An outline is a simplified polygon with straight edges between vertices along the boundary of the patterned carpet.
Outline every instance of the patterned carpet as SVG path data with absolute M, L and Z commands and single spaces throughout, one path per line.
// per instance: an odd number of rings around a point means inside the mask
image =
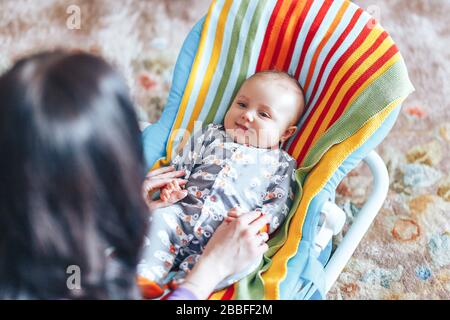
M 450 159 L 449 155 L 450 129 L 450 104 L 445 97 L 450 97 L 450 29 L 446 16 L 450 9 L 449 0 L 359 0 L 355 2 L 374 15 L 393 37 L 405 59 L 416 90 L 407 100 L 392 132 L 377 150 L 387 164 L 391 180 L 389 195 L 376 219 L 347 266 L 328 295 L 328 299 L 450 299 Z M 153 121 L 157 119 L 166 100 L 171 81 L 171 74 L 181 43 L 191 27 L 207 11 L 210 0 L 173 0 L 169 1 L 147 0 L 96 1 L 84 0 L 57 1 L 1 0 L 0 5 L 0 73 L 19 57 L 37 51 L 58 47 L 87 50 L 104 56 L 118 67 L 127 79 L 141 119 Z M 338 203 L 346 210 L 350 222 L 364 202 L 371 180 L 367 168 L 360 166 L 347 177 L 338 188 Z M 66 26 L 73 13 L 67 13 L 68 6 L 76 4 L 81 10 L 80 29 L 71 29 Z

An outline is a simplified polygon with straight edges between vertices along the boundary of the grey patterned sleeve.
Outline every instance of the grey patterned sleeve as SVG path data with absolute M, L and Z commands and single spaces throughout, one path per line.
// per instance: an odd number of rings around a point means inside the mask
M 177 170 L 185 170 L 186 174 L 185 179 L 189 177 L 195 165 L 201 163 L 204 150 L 209 140 L 211 140 L 213 133 L 216 128 L 213 124 L 211 124 L 198 130 L 191 135 L 188 141 L 180 152 L 172 159 L 171 164 Z
M 281 161 L 277 171 L 264 196 L 261 210 L 264 214 L 268 214 L 272 216 L 272 218 L 269 229 L 269 234 L 273 233 L 284 221 L 292 205 L 294 198 L 294 193 L 296 189 L 295 171 L 296 165 L 296 161 L 290 157 L 290 159 L 284 158 L 284 161 Z

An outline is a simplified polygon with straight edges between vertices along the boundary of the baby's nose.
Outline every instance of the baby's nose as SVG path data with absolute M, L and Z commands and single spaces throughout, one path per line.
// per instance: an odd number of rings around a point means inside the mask
M 248 112 L 244 112 L 243 115 L 243 119 L 245 119 L 247 121 L 252 122 L 254 119 L 254 113 L 251 111 L 246 111 Z

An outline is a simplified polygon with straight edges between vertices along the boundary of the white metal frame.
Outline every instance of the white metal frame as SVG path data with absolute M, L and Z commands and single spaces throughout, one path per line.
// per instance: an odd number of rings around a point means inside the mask
M 372 189 L 367 200 L 354 220 L 348 231 L 328 262 L 325 267 L 325 293 L 329 291 L 346 265 L 376 216 L 381 208 L 383 203 L 386 198 L 389 187 L 389 178 L 387 169 L 382 159 L 375 151 L 371 151 L 363 161 L 367 164 L 373 176 Z M 338 221 L 341 226 L 341 219 L 334 218 L 334 221 Z M 335 235 L 337 232 L 333 232 Z

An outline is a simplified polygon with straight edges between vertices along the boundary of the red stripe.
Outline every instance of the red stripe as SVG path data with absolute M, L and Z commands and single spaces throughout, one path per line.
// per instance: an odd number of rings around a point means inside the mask
M 351 45 L 343 55 L 339 59 L 333 68 L 322 91 L 317 103 L 312 106 L 308 106 L 313 109 L 309 114 L 304 124 L 303 123 L 303 128 L 306 128 L 310 121 L 316 109 L 320 104 L 326 93 L 326 88 L 328 88 L 339 70 L 344 63 L 353 53 L 361 44 L 370 32 L 372 30 L 366 24 L 362 31 Z M 298 134 L 295 138 L 289 149 L 289 153 L 292 153 L 295 146 L 298 141 L 300 134 Z M 316 86 L 320 81 L 318 76 L 316 83 Z M 299 161 L 302 159 L 300 156 L 296 159 Z
M 332 57 L 354 27 L 363 12 L 362 8 L 358 8 L 354 14 L 351 20 L 344 31 L 340 36 L 332 48 L 329 52 L 326 58 L 323 63 L 319 73 L 310 98 L 308 100 L 308 104 L 314 100 L 318 88 L 320 83 L 319 79 L 321 79 L 326 68 L 328 64 Z
M 221 299 L 222 300 L 231 300 L 234 292 L 234 285 L 230 285 L 232 286 L 229 286 Z
M 255 72 L 257 72 L 261 71 L 261 66 L 268 47 L 270 35 L 271 35 L 276 18 L 282 4 L 282 0 L 278 0 L 276 5 L 273 11 L 268 24 L 261 49 L 256 68 Z
M 296 25 L 293 38 L 290 44 L 290 45 L 283 68 L 283 70 L 288 70 L 290 64 L 297 40 L 299 34 L 307 15 L 312 5 L 312 1 L 307 1 L 306 5 L 305 5 L 299 18 Z
M 382 32 L 379 36 L 369 49 L 364 52 L 361 56 L 350 68 L 345 74 L 336 86 L 332 94 L 328 100 L 326 106 L 322 109 L 321 113 L 305 143 L 302 147 L 299 157 L 300 159 L 305 155 L 324 119 L 336 97 L 340 89 L 343 85 L 348 79 L 351 75 L 367 58 L 371 54 L 379 47 L 387 36 L 387 32 Z M 346 97 L 350 91 L 354 88 L 356 92 L 357 88 L 354 83 L 344 97 Z M 333 123 L 338 118 L 335 118 L 338 111 L 337 109 L 336 111 L 331 121 Z M 343 100 L 338 108 L 345 108 L 342 105 L 345 99 Z M 316 105 L 319 105 L 322 100 L 321 101 Z M 338 116 L 343 112 L 341 111 Z
M 307 107 L 312 109 L 302 127 L 302 128 L 306 128 L 310 121 L 316 109 L 320 104 L 319 102 L 322 100 L 326 92 L 326 88 L 328 88 L 338 71 L 341 66 L 348 58 L 359 46 L 370 32 L 370 28 L 366 25 L 358 36 L 343 55 L 339 59 L 336 63 L 327 79 L 325 85 L 317 102 L 312 106 Z M 318 86 L 323 75 L 323 71 L 331 58 L 334 54 L 334 52 L 346 37 L 350 31 L 350 24 L 352 27 L 355 25 L 357 18 L 353 20 L 357 15 L 358 17 L 362 14 L 362 9 L 358 9 L 353 18 L 351 22 L 344 32 L 330 51 L 322 67 L 322 69 L 317 78 L 313 93 L 308 103 L 311 103 L 314 97 L 315 90 L 317 90 Z M 291 155 L 300 137 L 301 133 L 296 135 L 296 136 L 290 147 L 288 151 Z M 301 161 L 301 158 L 297 156 L 297 161 Z
M 312 41 L 320 26 L 326 14 L 331 6 L 333 2 L 332 0 L 326 0 L 321 7 L 312 24 L 306 37 L 304 46 L 303 46 L 302 50 L 295 74 L 295 78 L 299 79 L 299 75 L 304 62 L 305 57 L 308 50 Z
M 378 70 L 391 58 L 398 52 L 397 48 L 393 45 L 372 65 L 366 71 L 364 74 L 362 74 L 347 93 L 344 98 L 330 122 L 327 129 L 337 120 L 344 111 L 346 106 L 349 102 L 353 95 L 361 86 L 368 79 Z
M 326 105 L 321 112 L 322 113 L 320 117 L 321 119 L 323 114 L 330 109 L 331 105 L 334 101 L 340 89 L 356 69 L 377 49 L 388 36 L 386 32 L 382 32 L 374 42 L 370 48 L 361 55 L 361 56 L 347 71 L 336 86 L 333 92 L 328 100 Z
M 282 46 L 289 22 L 290 21 L 295 8 L 297 4 L 298 0 L 295 0 L 291 2 L 291 3 L 285 18 L 281 27 L 280 33 L 279 33 L 273 56 L 269 65 L 269 69 L 272 69 L 275 65 L 279 55 Z

